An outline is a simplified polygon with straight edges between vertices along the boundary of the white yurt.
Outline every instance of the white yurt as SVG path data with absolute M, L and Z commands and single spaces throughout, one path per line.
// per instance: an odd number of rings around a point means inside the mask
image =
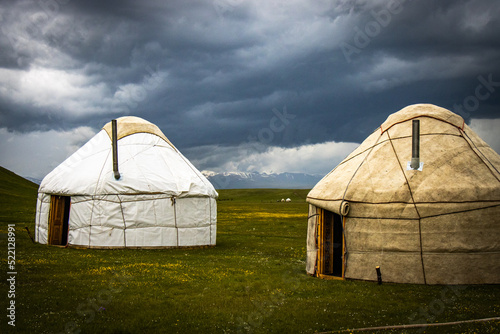
M 36 241 L 43 244 L 96 248 L 119 248 L 126 247 L 147 248 L 213 246 L 216 242 L 216 221 L 217 217 L 216 200 L 218 195 L 211 183 L 191 164 L 167 138 L 156 125 L 137 117 L 121 117 L 109 123 L 83 146 L 46 176 L 41 183 L 38 193 L 36 213 Z
M 500 156 L 475 133 L 460 116 L 440 107 L 428 104 L 410 105 L 393 114 L 354 151 L 319 182 L 308 194 L 309 209 L 306 271 L 313 276 L 338 279 L 380 280 L 390 282 L 426 284 L 471 284 L 500 283 Z

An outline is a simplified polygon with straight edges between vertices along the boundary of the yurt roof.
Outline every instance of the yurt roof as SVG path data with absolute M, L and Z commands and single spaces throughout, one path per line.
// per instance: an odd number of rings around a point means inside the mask
M 456 212 L 500 204 L 500 156 L 466 125 L 461 117 L 443 108 L 428 104 L 419 104 L 409 106 L 393 114 L 356 149 L 316 185 L 310 192 L 307 199 L 309 203 L 340 214 L 342 202 L 363 203 L 363 211 L 356 211 L 356 205 L 351 205 L 350 215 L 365 217 L 415 218 Z M 412 119 L 420 119 L 420 160 L 424 163 L 422 171 L 407 169 L 407 163 L 412 159 Z
M 202 196 L 217 197 L 217 193 L 211 184 L 171 143 L 156 125 L 137 117 L 128 117 L 117 118 L 118 155 L 119 171 L 121 176 L 119 180 L 115 180 L 113 176 L 112 142 L 110 134 L 110 122 L 84 145 L 59 165 L 42 180 L 39 192 L 70 196 L 79 195 L 86 195 L 90 196 L 114 194 L 134 195 L 143 194 L 164 194 L 180 197 Z
M 434 105 L 426 104 L 415 104 L 407 107 L 399 111 L 388 116 L 386 120 L 380 127 L 381 132 L 386 131 L 394 125 L 413 119 L 424 116 L 429 118 L 433 118 L 452 125 L 458 128 L 463 129 L 465 123 L 463 118 L 457 114 L 453 113 L 446 109 Z
M 141 118 L 134 116 L 126 116 L 116 119 L 119 126 L 117 129 L 117 139 L 119 140 L 127 136 L 138 133 L 148 133 L 153 134 L 161 138 L 168 143 L 175 149 L 173 145 L 169 140 L 158 127 L 154 124 Z M 103 128 L 106 132 L 111 140 L 112 138 L 112 122 L 108 122 Z

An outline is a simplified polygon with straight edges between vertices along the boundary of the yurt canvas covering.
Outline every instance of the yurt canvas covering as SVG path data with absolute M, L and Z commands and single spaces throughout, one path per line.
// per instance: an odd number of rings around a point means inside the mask
M 117 142 L 119 178 L 115 179 L 113 171 L 112 128 L 110 122 L 83 146 L 46 176 L 41 183 L 38 193 L 36 216 L 36 241 L 46 244 L 104 248 L 125 247 L 175 247 L 216 245 L 216 199 L 218 194 L 208 180 L 174 147 L 157 126 L 138 117 L 122 117 L 117 120 Z
M 308 195 L 309 208 L 306 270 L 309 274 L 324 277 L 377 280 L 377 265 L 383 281 L 426 284 L 467 284 L 500 283 L 500 156 L 466 125 L 461 117 L 445 109 L 430 104 L 420 104 L 407 107 L 393 114 L 356 149 L 313 188 Z M 412 157 L 412 120 L 420 120 L 420 164 L 418 169 L 411 169 L 408 165 Z

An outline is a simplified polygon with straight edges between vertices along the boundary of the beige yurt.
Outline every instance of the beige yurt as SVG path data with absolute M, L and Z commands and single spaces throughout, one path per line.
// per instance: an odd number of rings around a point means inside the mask
M 213 186 L 169 140 L 157 126 L 139 117 L 127 116 L 108 123 L 94 137 L 47 175 L 41 183 L 38 193 L 36 213 L 35 240 L 43 244 L 92 248 L 158 248 L 212 246 L 216 245 L 217 199 L 218 195 Z
M 428 103 L 409 106 L 393 114 L 355 150 L 316 185 L 307 196 L 309 206 L 306 273 L 325 278 L 370 280 L 388 282 L 427 284 L 471 284 L 500 283 L 500 156 L 491 148 L 455 113 Z

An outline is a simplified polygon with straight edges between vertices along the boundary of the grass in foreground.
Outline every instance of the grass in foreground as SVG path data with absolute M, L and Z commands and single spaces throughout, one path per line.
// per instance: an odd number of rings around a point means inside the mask
M 17 212 L 15 216 L 0 222 L 1 231 L 5 234 L 7 222 L 16 222 L 16 268 L 18 272 L 16 291 L 16 332 L 57 333 L 194 333 L 310 333 L 364 327 L 427 322 L 443 322 L 500 316 L 500 285 L 450 287 L 390 284 L 355 281 L 326 281 L 305 275 L 305 246 L 307 213 L 306 190 L 226 190 L 219 193 L 217 247 L 206 249 L 135 250 L 102 250 L 68 249 L 32 244 L 23 226 L 34 229 L 34 192 L 15 209 L 15 204 L 8 210 Z M 425 329 L 425 333 L 498 332 L 500 326 L 497 322 Z M 373 333 L 420 333 L 419 329 L 402 331 L 373 331 Z M 3 314 L 1 333 L 10 329 Z M 292 203 L 275 202 L 286 197 L 291 197 Z M 2 279 L 2 291 L 7 291 L 6 279 Z M 1 238 L 2 249 L 6 249 L 5 238 Z M 4 256 L 1 268 L 7 268 Z M 24 207 L 32 201 L 33 207 Z

